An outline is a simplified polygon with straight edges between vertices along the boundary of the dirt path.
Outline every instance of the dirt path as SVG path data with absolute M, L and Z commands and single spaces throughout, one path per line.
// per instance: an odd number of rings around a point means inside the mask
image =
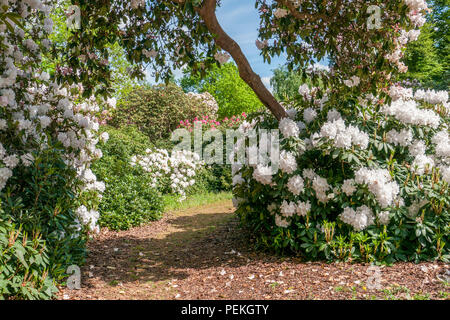
M 296 258 L 282 258 L 252 250 L 247 238 L 238 227 L 230 200 L 168 214 L 161 220 L 142 227 L 120 232 L 102 231 L 100 235 L 89 243 L 90 253 L 86 264 L 82 269 L 82 290 L 61 289 L 58 299 L 376 299 L 449 299 L 449 287 L 441 275 L 448 271 L 449 266 L 441 263 L 424 263 L 420 264 L 402 263 L 380 269 L 380 289 L 370 289 L 370 276 L 367 265 L 339 263 L 332 264 L 303 262 Z

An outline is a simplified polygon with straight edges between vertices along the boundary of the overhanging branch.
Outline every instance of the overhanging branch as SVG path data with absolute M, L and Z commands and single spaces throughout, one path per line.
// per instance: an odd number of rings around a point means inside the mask
M 288 116 L 284 109 L 265 86 L 259 76 L 252 69 L 246 57 L 243 53 L 240 47 L 223 29 L 219 23 L 215 14 L 216 8 L 216 0 L 204 0 L 202 6 L 196 9 L 196 10 L 205 23 L 205 24 L 208 29 L 214 36 L 216 44 L 229 53 L 237 64 L 240 76 L 252 89 L 261 101 L 273 114 L 279 120 Z

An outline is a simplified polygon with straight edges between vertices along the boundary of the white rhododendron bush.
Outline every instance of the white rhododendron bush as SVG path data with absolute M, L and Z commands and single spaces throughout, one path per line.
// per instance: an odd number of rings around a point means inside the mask
M 244 132 L 254 129 L 280 129 L 280 147 L 279 168 L 276 173 L 271 172 L 269 162 L 234 167 L 234 189 L 237 212 L 246 226 L 250 228 L 260 245 L 282 251 L 293 251 L 311 258 L 394 261 L 399 260 L 449 259 L 450 199 L 449 195 L 450 169 L 449 107 L 448 93 L 408 89 L 393 85 L 389 93 L 392 101 L 387 103 L 370 95 L 339 105 L 327 103 L 327 97 L 315 98 L 316 89 L 304 85 L 299 88 L 300 101 L 288 111 L 290 118 L 284 118 L 279 122 L 267 114 L 259 115 L 240 129 Z
M 98 231 L 97 220 L 99 215 L 96 209 L 105 185 L 98 181 L 90 169 L 91 163 L 103 155 L 96 145 L 100 138 L 97 133 L 101 112 L 98 101 L 94 98 L 81 99 L 82 86 L 56 83 L 51 75 L 42 69 L 44 56 L 48 56 L 52 43 L 48 39 L 53 23 L 50 17 L 51 5 L 44 1 L 4 1 L 0 2 L 2 17 L 0 21 L 0 199 L 1 206 L 0 223 L 11 223 L 19 228 L 17 234 L 22 233 L 25 240 L 28 236 L 36 241 L 45 241 L 45 248 L 40 252 L 41 257 L 27 261 L 28 255 L 17 248 L 17 260 L 12 256 L 3 256 L 0 265 L 0 296 L 16 295 L 30 298 L 39 294 L 41 298 L 51 296 L 53 289 L 48 283 L 48 279 L 57 279 L 63 275 L 68 265 L 82 262 L 84 258 L 86 234 Z M 115 102 L 111 100 L 100 104 L 113 106 Z M 71 72 L 62 67 L 55 72 Z M 37 261 L 44 261 L 40 267 Z
M 166 149 L 147 149 L 145 155 L 135 155 L 131 157 L 131 166 L 141 166 L 151 177 L 151 187 L 165 193 L 180 195 L 179 201 L 186 199 L 186 193 L 188 188 L 193 186 L 196 182 L 195 177 L 200 169 L 204 168 L 204 161 L 201 161 L 199 155 L 187 150 L 180 150 L 169 153 Z
M 302 84 L 294 101 L 285 101 L 284 106 L 289 105 L 286 116 L 274 117 L 265 113 L 248 118 L 249 122 L 241 127 L 241 131 L 280 129 L 280 147 L 279 162 L 271 158 L 257 164 L 250 162 L 233 166 L 234 201 L 243 225 L 249 229 L 258 245 L 280 252 L 294 252 L 308 259 L 346 260 L 391 262 L 396 261 L 449 260 L 450 202 L 448 186 L 450 181 L 449 110 L 448 93 L 444 91 L 416 90 L 402 87 L 395 83 L 398 72 L 403 73 L 409 70 L 402 61 L 407 43 L 417 40 L 429 9 L 425 0 L 404 0 L 406 15 L 401 26 L 392 24 L 396 31 L 389 38 L 394 45 L 382 53 L 379 46 L 374 46 L 374 52 L 378 57 L 371 62 L 377 68 L 373 72 L 361 62 L 370 61 L 370 54 L 353 64 L 346 63 L 347 56 L 358 50 L 361 42 L 352 47 L 339 46 L 347 40 L 339 35 L 336 39 L 338 45 L 329 70 L 303 71 L 303 77 L 315 85 Z M 291 10 L 277 9 L 276 19 L 281 19 L 293 13 Z M 247 153 L 252 154 L 256 147 L 247 144 Z M 346 68 L 353 68 L 353 72 L 340 72 Z M 268 142 L 263 140 L 259 147 Z M 271 171 L 275 164 L 277 171 Z M 388 25 L 382 30 L 390 30 Z

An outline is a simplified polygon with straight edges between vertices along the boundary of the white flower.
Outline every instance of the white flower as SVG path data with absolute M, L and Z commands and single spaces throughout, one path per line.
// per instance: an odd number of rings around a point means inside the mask
M 424 155 L 426 151 L 426 147 L 424 142 L 420 140 L 415 140 L 409 147 L 409 153 L 414 157 L 421 155 Z
M 439 132 L 433 136 L 432 141 L 436 146 L 435 147 L 435 152 L 437 157 L 446 158 L 450 158 L 450 138 L 447 132 L 445 131 L 441 131 Z
M 19 157 L 18 159 L 17 155 L 11 155 L 3 158 L 3 163 L 8 167 L 11 169 L 13 169 L 17 166 L 19 162 Z
M 412 142 L 413 138 L 413 134 L 411 129 L 404 129 L 399 132 L 394 129 L 393 129 L 388 132 L 387 131 L 386 138 L 387 142 L 391 143 L 397 146 L 397 145 L 405 147 L 409 146 Z
M 282 216 L 276 215 L 275 218 L 275 224 L 279 227 L 286 228 L 290 226 L 290 222 L 286 220 Z
M 411 166 L 411 170 L 418 175 L 424 175 L 425 173 L 426 172 L 431 173 L 431 169 L 435 166 L 433 159 L 430 158 L 423 154 L 421 155 L 416 156 Z
M 316 175 L 313 180 L 312 187 L 316 193 L 316 195 L 317 199 L 321 202 L 326 203 L 329 199 L 326 193 L 330 188 L 330 186 L 325 178 L 319 177 L 321 176 Z
M 355 210 L 349 207 L 345 208 L 342 214 L 339 215 L 339 218 L 345 223 L 349 224 L 357 231 L 361 231 L 365 229 L 369 226 L 374 224 L 374 217 L 372 211 L 365 205 L 360 207 Z
M 426 109 L 422 109 L 418 108 L 416 101 L 412 100 L 406 101 L 402 99 L 398 99 L 400 100 L 393 101 L 390 106 L 384 106 L 382 110 L 383 113 L 389 116 L 393 116 L 398 120 L 405 124 L 427 126 L 434 128 L 438 128 L 440 123 L 440 117 L 437 113 L 432 110 Z
M 313 180 L 315 178 L 316 174 L 313 169 L 304 169 L 302 173 L 303 177 L 304 177 L 308 179 Z
M 313 109 L 312 108 L 308 108 L 304 110 L 304 114 L 303 115 L 304 121 L 308 124 L 315 120 L 317 116 L 317 112 Z
M 335 109 L 331 109 L 333 110 L 328 111 L 327 116 L 327 120 L 330 122 L 341 119 L 342 117 L 340 113 Z
M 273 15 L 277 18 L 279 19 L 285 17 L 287 14 L 288 16 L 289 11 L 285 9 L 278 8 L 274 11 Z
M 299 88 L 300 89 L 298 91 L 300 95 L 304 97 L 308 97 L 310 94 L 310 90 L 308 85 L 306 84 L 302 84 Z
M 305 202 L 301 202 L 301 201 L 297 203 L 297 207 L 296 212 L 301 216 L 305 216 L 309 213 L 311 209 L 311 205 L 309 201 Z
M 334 144 L 337 148 L 341 148 L 350 149 L 352 144 L 352 136 L 347 134 L 346 132 L 342 132 L 344 133 L 339 133 L 334 140 Z
M 352 76 L 351 79 L 347 80 L 344 80 L 344 84 L 349 87 L 354 87 L 359 85 L 360 83 L 360 78 L 357 76 Z
M 268 185 L 272 183 L 272 170 L 270 167 L 266 166 L 258 165 L 256 169 L 254 171 L 252 177 L 258 182 L 265 185 Z
M 449 185 L 450 183 L 450 167 L 442 167 L 440 168 L 441 170 L 442 180 L 448 183 Z
M 300 131 L 297 125 L 292 119 L 288 118 L 283 118 L 279 123 L 279 128 L 281 132 L 285 138 L 294 137 L 298 137 Z
M 108 98 L 106 101 L 107 105 L 111 107 L 112 109 L 116 108 L 117 103 L 117 99 L 113 97 L 114 98 Z
M 385 208 L 391 206 L 399 193 L 400 189 L 398 185 L 394 180 L 393 182 L 388 170 L 382 169 L 376 169 L 360 168 L 355 174 L 355 179 L 356 183 L 360 184 L 364 184 L 368 185 L 369 190 L 375 197 L 379 203 L 382 208 Z
M 97 222 L 99 218 L 99 212 L 94 210 L 89 210 L 83 205 L 77 209 L 75 213 L 82 224 L 88 227 L 91 231 L 98 232 L 98 229 Z
M 283 150 L 280 155 L 279 164 L 281 171 L 286 172 L 284 173 L 290 174 L 297 170 L 297 162 L 295 156 L 291 153 L 284 150 Z
M 342 186 L 342 190 L 347 196 L 351 196 L 357 189 L 354 184 L 355 184 L 355 180 L 353 179 L 346 179 L 348 180 L 344 180 L 344 182 Z
M 109 140 L 109 136 L 108 132 L 104 131 L 106 132 L 104 132 L 100 135 L 100 139 L 105 143 Z
M 390 213 L 387 211 L 381 211 L 383 212 L 379 212 L 377 215 L 378 218 L 380 223 L 383 225 L 388 225 L 390 221 Z
M 13 173 L 11 169 L 7 168 L 0 168 L 0 191 L 4 188 L 8 179 L 11 178 Z
M 296 195 L 298 195 L 304 191 L 304 182 L 303 178 L 299 175 L 296 175 L 289 178 L 287 186 L 289 191 L 293 194 Z
M 296 118 L 298 111 L 296 109 L 292 108 L 291 109 L 287 109 L 286 112 L 288 115 L 290 119 L 294 120 Z
M 281 205 L 280 210 L 281 214 L 285 217 L 290 217 L 294 215 L 297 209 L 296 204 L 293 202 L 288 202 L 285 200 L 284 200 Z

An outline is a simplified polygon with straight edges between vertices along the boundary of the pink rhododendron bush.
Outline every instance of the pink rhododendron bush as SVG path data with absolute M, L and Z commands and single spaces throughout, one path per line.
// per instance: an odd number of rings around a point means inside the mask
M 80 97 L 84 87 L 64 82 L 60 84 L 54 81 L 54 77 L 41 68 L 44 57 L 48 55 L 52 45 L 48 38 L 52 30 L 51 8 L 46 1 L 0 1 L 0 204 L 0 297 L 49 298 L 55 290 L 55 280 L 59 280 L 64 276 L 67 266 L 84 262 L 85 244 L 88 233 L 98 231 L 97 220 L 99 215 L 96 208 L 105 185 L 98 181 L 90 169 L 91 163 L 102 155 L 96 145 L 100 138 L 97 133 L 101 112 L 99 102 L 106 106 L 107 104 L 94 98 L 84 99 Z M 61 67 L 57 72 L 71 72 Z M 107 102 L 113 105 L 115 101 L 111 100 Z
M 340 105 L 328 103 L 326 95 L 320 99 L 314 95 L 318 90 L 305 85 L 300 88 L 301 99 L 288 111 L 289 117 L 278 121 L 268 114 L 257 116 L 241 130 L 245 132 L 251 129 L 280 129 L 280 154 L 278 171 L 273 174 L 268 164 L 234 165 L 234 189 L 237 212 L 244 224 L 250 228 L 259 244 L 281 252 L 292 251 L 310 258 L 368 261 L 425 260 L 441 259 L 445 261 L 449 260 L 450 202 L 449 186 L 450 180 L 449 93 L 407 89 L 395 86 L 390 91 L 391 101 L 385 102 L 370 95 Z

